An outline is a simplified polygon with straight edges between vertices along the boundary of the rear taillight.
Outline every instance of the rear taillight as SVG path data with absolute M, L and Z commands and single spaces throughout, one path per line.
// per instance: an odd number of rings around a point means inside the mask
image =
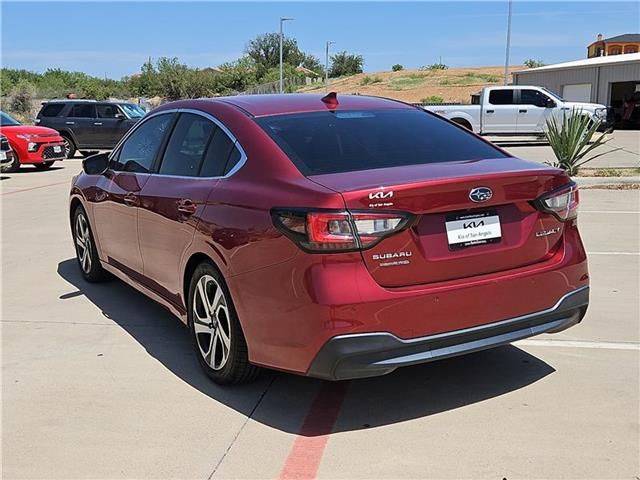
M 579 200 L 578 186 L 572 182 L 572 183 L 539 197 L 534 203 L 537 209 L 553 215 L 563 222 L 576 218 L 578 210 Z
M 285 209 L 272 209 L 272 216 L 273 222 L 276 227 L 305 251 L 325 253 L 355 251 L 370 248 L 385 238 L 405 229 L 410 225 L 413 215 L 402 212 L 389 212 L 385 213 L 356 211 L 356 212 L 325 210 Z

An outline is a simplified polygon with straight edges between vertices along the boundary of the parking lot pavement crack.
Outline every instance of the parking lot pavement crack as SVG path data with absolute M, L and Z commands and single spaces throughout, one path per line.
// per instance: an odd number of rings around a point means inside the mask
M 274 375 L 269 382 L 255 404 L 243 423 L 234 436 L 232 440 L 219 460 L 213 469 L 211 473 L 207 478 L 207 480 L 211 480 L 234 445 L 242 432 L 262 402 L 268 391 L 269 391 L 277 377 L 278 376 Z

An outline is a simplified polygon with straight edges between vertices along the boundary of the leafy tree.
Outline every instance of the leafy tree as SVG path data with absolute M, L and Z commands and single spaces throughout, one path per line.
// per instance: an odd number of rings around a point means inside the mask
M 314 72 L 320 76 L 324 76 L 325 70 L 324 66 L 322 65 L 320 61 L 316 56 L 309 54 L 305 54 L 304 59 L 300 65 Z
M 399 71 L 403 70 L 403 66 L 400 64 L 394 64 L 392 67 L 392 71 L 396 72 Z
M 280 35 L 277 33 L 265 33 L 258 36 L 247 44 L 245 50 L 245 54 L 252 59 L 257 67 L 257 77 L 261 78 L 270 68 L 279 67 L 280 58 L 279 54 L 280 42 Z M 295 39 L 285 36 L 283 39 L 283 64 L 288 64 L 297 66 L 304 62 L 306 56 L 299 48 Z
M 524 65 L 528 67 L 529 68 L 535 68 L 544 66 L 547 65 L 540 60 L 535 60 L 530 58 L 524 61 Z
M 357 74 L 363 72 L 364 59 L 362 55 L 350 54 L 345 51 L 342 51 L 331 57 L 332 63 L 331 67 L 329 71 L 329 76 L 333 78 L 337 77 Z
M 12 90 L 9 104 L 11 111 L 26 115 L 31 115 L 33 103 L 36 93 L 35 86 L 27 80 L 19 80 Z
M 219 69 L 222 70 L 221 82 L 228 91 L 240 92 L 245 90 L 250 86 L 256 84 L 258 80 L 257 73 L 257 67 L 253 59 L 247 55 L 232 62 L 228 62 L 219 66 Z

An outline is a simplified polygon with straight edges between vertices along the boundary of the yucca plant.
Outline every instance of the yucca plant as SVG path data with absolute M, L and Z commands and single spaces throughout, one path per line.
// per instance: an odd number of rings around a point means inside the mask
M 576 175 L 580 167 L 598 157 L 619 149 L 611 150 L 588 156 L 594 149 L 605 144 L 609 141 L 605 133 L 595 136 L 600 123 L 579 111 L 574 110 L 568 113 L 564 111 L 561 120 L 551 116 L 547 119 L 545 135 L 556 157 L 556 162 L 546 162 L 550 165 L 562 169 L 572 176 Z

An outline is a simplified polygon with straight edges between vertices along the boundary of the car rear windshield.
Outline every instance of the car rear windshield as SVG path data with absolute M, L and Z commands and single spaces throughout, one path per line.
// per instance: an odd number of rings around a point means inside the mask
M 416 109 L 390 109 L 384 110 L 350 111 L 328 111 L 264 117 L 255 120 L 289 157 L 304 175 L 326 174 L 441 162 L 462 161 L 506 157 L 501 151 L 464 130 L 445 121 L 432 114 Z

